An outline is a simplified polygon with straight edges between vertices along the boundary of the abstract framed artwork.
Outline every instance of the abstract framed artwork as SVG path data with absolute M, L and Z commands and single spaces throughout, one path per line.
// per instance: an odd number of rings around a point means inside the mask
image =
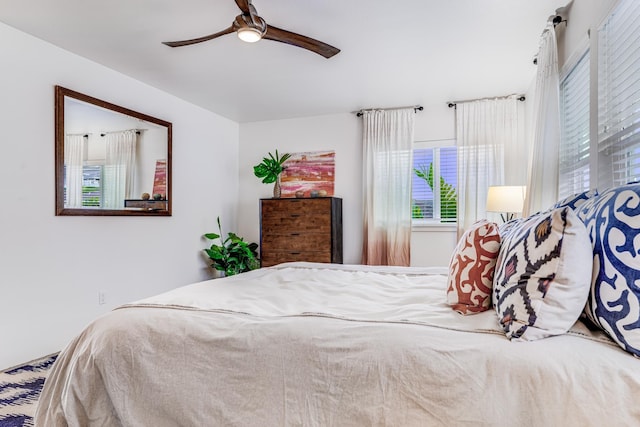
M 312 193 L 324 196 L 334 196 L 335 166 L 335 151 L 316 151 L 314 152 L 307 152 L 291 153 L 291 157 L 284 164 L 285 168 L 281 175 L 281 193 L 282 197 L 296 197 L 296 193 L 305 197 L 310 197 Z
M 156 165 L 154 177 L 153 190 L 153 195 L 160 194 L 164 199 L 166 196 L 166 186 L 167 164 L 166 159 L 156 160 Z

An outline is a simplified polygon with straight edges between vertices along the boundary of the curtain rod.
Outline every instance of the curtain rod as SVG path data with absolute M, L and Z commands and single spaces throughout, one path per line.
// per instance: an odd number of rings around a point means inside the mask
M 103 137 L 107 135 L 107 134 L 118 133 L 128 131 L 126 130 L 122 131 L 113 131 L 101 133 L 100 136 Z M 149 129 L 129 129 L 127 130 L 132 130 L 136 132 L 137 136 L 138 135 L 142 134 L 140 133 L 147 130 Z
M 82 136 L 84 138 L 88 138 L 91 133 L 66 133 L 65 136 Z
M 568 4 L 563 7 L 556 9 L 556 14 L 549 17 L 547 22 L 553 24 L 554 29 L 560 24 L 564 22 L 567 27 L 569 22 L 560 14 L 564 14 L 573 2 L 573 0 L 571 0 Z M 538 59 L 536 54 L 533 59 L 533 64 L 537 66 Z M 541 37 L 545 32 L 549 31 L 548 27 L 543 30 Z M 588 33 L 589 36 L 589 30 Z
M 93 133 L 80 133 L 78 134 L 66 134 L 66 136 L 82 136 L 83 138 L 87 138 L 91 135 L 93 135 Z M 100 133 L 100 136 L 103 137 L 107 135 L 108 134 L 122 132 L 124 131 L 112 131 L 108 132 Z M 129 130 L 134 130 L 139 136 L 143 131 L 147 131 L 149 129 L 131 129 Z
M 455 108 L 458 103 L 463 103 L 476 101 L 490 99 L 503 99 L 507 98 L 512 95 L 508 95 L 510 96 L 494 97 L 480 98 L 476 99 L 466 100 L 453 101 L 447 102 L 447 106 L 450 108 Z M 517 98 L 518 101 L 525 101 L 526 97 L 523 95 L 519 95 Z
M 413 108 L 414 112 L 421 111 L 424 109 L 422 105 L 416 105 L 418 106 L 406 107 L 389 108 L 385 109 L 379 108 L 366 109 L 362 109 L 358 111 L 352 112 L 355 113 L 357 117 L 361 117 L 362 116 L 364 112 L 369 111 L 384 110 L 383 111 L 393 110 L 397 110 L 407 108 Z

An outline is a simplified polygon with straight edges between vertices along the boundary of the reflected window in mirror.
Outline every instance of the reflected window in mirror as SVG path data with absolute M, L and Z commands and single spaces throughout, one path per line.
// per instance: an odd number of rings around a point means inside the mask
M 142 215 L 171 216 L 171 151 L 172 129 L 171 123 L 61 87 L 55 86 L 56 110 L 56 215 Z

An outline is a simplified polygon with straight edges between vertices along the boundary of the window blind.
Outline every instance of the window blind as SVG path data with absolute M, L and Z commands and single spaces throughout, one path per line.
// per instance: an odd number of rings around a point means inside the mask
M 440 211 L 440 217 L 442 222 L 455 222 L 457 215 L 457 152 L 456 147 L 444 147 L 438 149 L 439 153 L 439 175 L 441 178 L 440 192 L 441 196 Z
M 589 60 L 590 56 L 588 50 L 561 82 L 560 89 L 561 137 L 559 152 L 559 197 L 563 198 L 582 191 L 588 190 L 590 185 L 589 178 L 590 119 L 589 98 Z
M 433 148 L 414 149 L 413 167 L 414 171 L 412 186 L 412 219 L 429 219 L 434 218 L 434 201 L 433 190 L 424 177 L 428 175 L 429 171 L 433 164 Z
M 598 150 L 601 154 L 600 159 L 604 159 L 610 167 L 611 177 L 598 177 L 607 180 L 603 183 L 610 185 L 620 185 L 640 178 L 640 3 L 636 0 L 622 0 L 600 29 L 598 43 Z

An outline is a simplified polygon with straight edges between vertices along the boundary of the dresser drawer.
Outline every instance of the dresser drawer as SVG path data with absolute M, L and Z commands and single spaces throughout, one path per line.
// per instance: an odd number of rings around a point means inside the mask
M 283 217 L 263 216 L 262 221 L 262 230 L 263 234 L 278 233 L 288 234 L 289 232 L 306 233 L 330 233 L 331 229 L 331 216 L 327 214 L 304 215 L 292 213 L 287 217 Z
M 305 233 L 292 231 L 288 233 L 264 233 L 262 239 L 262 250 L 266 252 L 272 250 L 303 251 L 317 251 L 321 248 L 331 248 L 331 233 Z
M 287 217 L 291 214 L 307 215 L 320 213 L 325 214 L 331 210 L 331 198 L 310 198 L 306 199 L 289 199 L 282 203 L 282 199 L 262 200 L 262 212 L 263 216 L 276 217 Z
M 294 251 L 267 251 L 261 257 L 261 266 L 266 267 L 285 262 L 293 262 L 300 261 L 311 262 L 332 263 L 332 256 L 331 251 L 314 252 L 306 251 L 302 251 L 298 252 Z

